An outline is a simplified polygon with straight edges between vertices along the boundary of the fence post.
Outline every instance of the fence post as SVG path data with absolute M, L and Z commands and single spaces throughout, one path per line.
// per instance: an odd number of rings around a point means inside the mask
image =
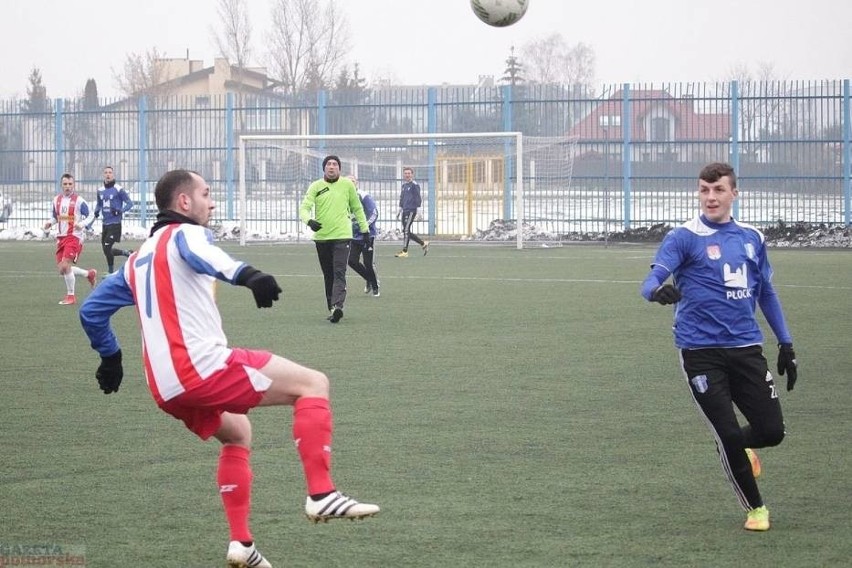
M 327 106 L 327 95 L 325 90 L 320 90 L 317 94 L 317 135 L 323 135 L 327 134 L 327 118 L 326 114 Z M 326 145 L 324 140 L 319 140 L 318 149 L 324 150 Z
M 850 80 L 846 79 L 843 83 L 843 134 L 842 151 L 843 179 L 842 183 L 844 196 L 844 226 L 849 227 L 852 223 L 852 162 L 852 154 L 852 144 L 852 111 L 850 111 Z
M 511 157 L 516 153 L 512 151 L 512 140 L 508 139 L 504 139 L 504 166 L 503 185 L 504 189 L 503 202 L 503 219 L 519 218 L 512 213 L 512 189 L 514 177 Z M 502 127 L 504 132 L 513 132 L 513 124 L 512 99 L 513 91 L 511 83 L 502 87 L 503 94 L 502 115 L 503 122 Z M 518 225 L 516 228 L 519 233 L 524 229 Z M 516 193 L 523 188 L 515 188 Z M 517 167 L 522 166 L 517 163 Z
M 631 156 L 632 110 L 632 105 L 630 95 L 630 85 L 624 82 L 623 87 L 622 114 L 621 120 L 622 130 L 622 189 L 623 211 L 623 229 L 626 231 L 631 228 L 631 216 L 630 212 L 632 197 L 631 193 L 632 189 L 632 184 L 631 180 L 632 172 Z
M 737 80 L 732 80 L 730 86 L 731 130 L 729 156 L 730 164 L 738 178 L 740 174 L 739 127 L 739 86 Z M 739 218 L 739 200 L 734 200 L 732 213 L 735 218 Z
M 138 124 L 138 149 L 137 154 L 138 158 L 137 185 L 139 188 L 140 210 L 140 221 L 143 228 L 147 228 L 147 175 L 148 171 L 147 158 L 147 100 L 145 96 L 140 96 L 137 104 Z
M 437 202 L 436 180 L 435 173 L 436 151 L 436 139 L 430 138 L 427 143 L 428 158 L 427 163 L 429 164 L 427 181 L 429 190 L 428 195 L 428 229 L 427 234 L 434 235 L 436 230 L 436 222 L 437 216 L 436 212 Z M 437 89 L 434 87 L 428 87 L 427 92 L 427 133 L 432 134 L 437 133 L 438 129 L 437 118 Z
M 55 101 L 54 131 L 55 145 L 55 171 L 54 182 L 56 185 L 55 193 L 61 192 L 60 178 L 65 172 L 65 160 L 63 128 L 64 118 L 64 100 L 57 98 Z
M 234 220 L 234 189 L 235 185 L 234 176 L 234 93 L 229 91 L 226 95 L 225 122 L 226 156 L 226 169 L 225 173 L 226 181 L 226 214 L 228 220 Z

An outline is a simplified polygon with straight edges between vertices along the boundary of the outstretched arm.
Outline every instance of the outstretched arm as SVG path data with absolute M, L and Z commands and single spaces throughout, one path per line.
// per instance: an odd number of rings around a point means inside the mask
M 135 304 L 131 291 L 121 273 L 106 279 L 98 286 L 92 292 L 83 303 L 80 309 L 79 315 L 82 327 L 90 341 L 91 347 L 103 357 L 113 355 L 120 349 L 120 345 L 110 324 L 110 320 L 113 314 L 123 307 Z
M 88 296 L 81 307 L 79 316 L 84 330 L 89 338 L 91 345 L 100 355 L 101 362 L 95 373 L 99 387 L 104 394 L 110 394 L 118 391 L 123 378 L 122 353 L 115 334 L 110 325 L 110 317 L 121 308 L 134 303 L 132 292 L 121 274 L 106 279 Z

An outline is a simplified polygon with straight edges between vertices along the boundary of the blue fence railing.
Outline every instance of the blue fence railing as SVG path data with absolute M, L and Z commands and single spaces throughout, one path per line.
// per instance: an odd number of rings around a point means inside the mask
M 779 222 L 852 225 L 852 117 L 849 80 L 616 85 L 605 86 L 599 93 L 558 85 L 483 87 L 426 87 L 326 91 L 295 96 L 264 95 L 178 96 L 139 98 L 109 101 L 48 100 L 43 108 L 30 108 L 21 101 L 0 101 L 0 189 L 4 200 L 19 204 L 6 224 L 42 222 L 42 205 L 58 190 L 58 178 L 66 171 L 73 173 L 84 196 L 93 197 L 104 165 L 111 165 L 137 202 L 151 203 L 153 185 L 163 172 L 174 167 L 192 168 L 203 174 L 215 190 L 221 218 L 233 221 L 238 215 L 238 135 L 522 132 L 525 140 L 561 140 L 564 147 L 562 172 L 524 162 L 524 218 L 555 232 L 613 230 L 681 221 L 693 213 L 695 178 L 704 162 L 729 160 L 738 171 L 741 196 L 735 213 L 742 220 L 763 226 Z M 438 149 L 423 161 L 422 183 L 433 208 L 440 206 L 437 168 L 446 157 Z M 250 184 L 268 186 L 289 165 L 268 161 L 246 165 Z M 494 218 L 513 216 L 515 189 L 510 181 L 503 185 Z M 401 179 L 368 180 L 391 205 Z M 276 223 L 291 222 L 289 206 L 267 221 L 272 232 Z M 142 226 L 149 224 L 153 211 L 144 206 L 135 214 Z M 333 150 L 328 140 L 315 146 L 317 153 Z M 467 226 L 463 231 L 450 228 L 447 234 L 460 234 L 483 228 Z M 511 181 L 512 159 L 500 164 Z M 433 231 L 450 223 L 429 223 Z

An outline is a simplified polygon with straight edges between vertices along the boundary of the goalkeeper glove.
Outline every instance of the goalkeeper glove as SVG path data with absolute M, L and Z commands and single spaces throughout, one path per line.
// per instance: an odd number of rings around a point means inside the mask
M 651 300 L 659 303 L 662 305 L 667 305 L 677 303 L 682 297 L 681 293 L 678 288 L 671 284 L 664 284 L 655 289 L 651 296 Z
M 252 291 L 256 304 L 258 308 L 272 307 L 274 301 L 278 300 L 282 291 L 273 276 L 262 272 L 248 265 L 246 265 L 237 277 L 236 284 L 247 287 Z
M 373 247 L 373 241 L 372 236 L 368 233 L 362 233 L 363 243 L 363 249 L 366 251 L 372 251 Z
M 322 227 L 321 223 L 313 219 L 310 219 L 307 223 L 307 224 L 311 230 L 315 232 L 319 231 Z
M 100 388 L 106 395 L 118 391 L 123 378 L 122 353 L 120 349 L 115 354 L 105 357 L 101 356 L 101 363 L 98 368 L 95 375 Z
M 777 370 L 780 375 L 787 374 L 787 391 L 792 391 L 797 380 L 797 362 L 795 353 L 791 343 L 783 343 L 779 345 L 779 350 L 777 362 Z

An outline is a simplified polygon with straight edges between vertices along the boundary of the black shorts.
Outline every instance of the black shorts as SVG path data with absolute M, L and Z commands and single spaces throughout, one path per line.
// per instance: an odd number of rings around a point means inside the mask
M 121 241 L 122 231 L 122 224 L 120 223 L 115 224 L 103 225 L 101 239 L 102 244 L 105 245 L 112 243 L 118 243 Z
M 752 424 L 765 424 L 782 425 L 783 420 L 776 387 L 761 345 L 738 348 L 715 348 L 688 350 L 681 350 L 681 358 L 684 372 L 695 400 L 718 430 L 725 424 L 732 428 L 735 422 L 731 408 L 732 401 Z

